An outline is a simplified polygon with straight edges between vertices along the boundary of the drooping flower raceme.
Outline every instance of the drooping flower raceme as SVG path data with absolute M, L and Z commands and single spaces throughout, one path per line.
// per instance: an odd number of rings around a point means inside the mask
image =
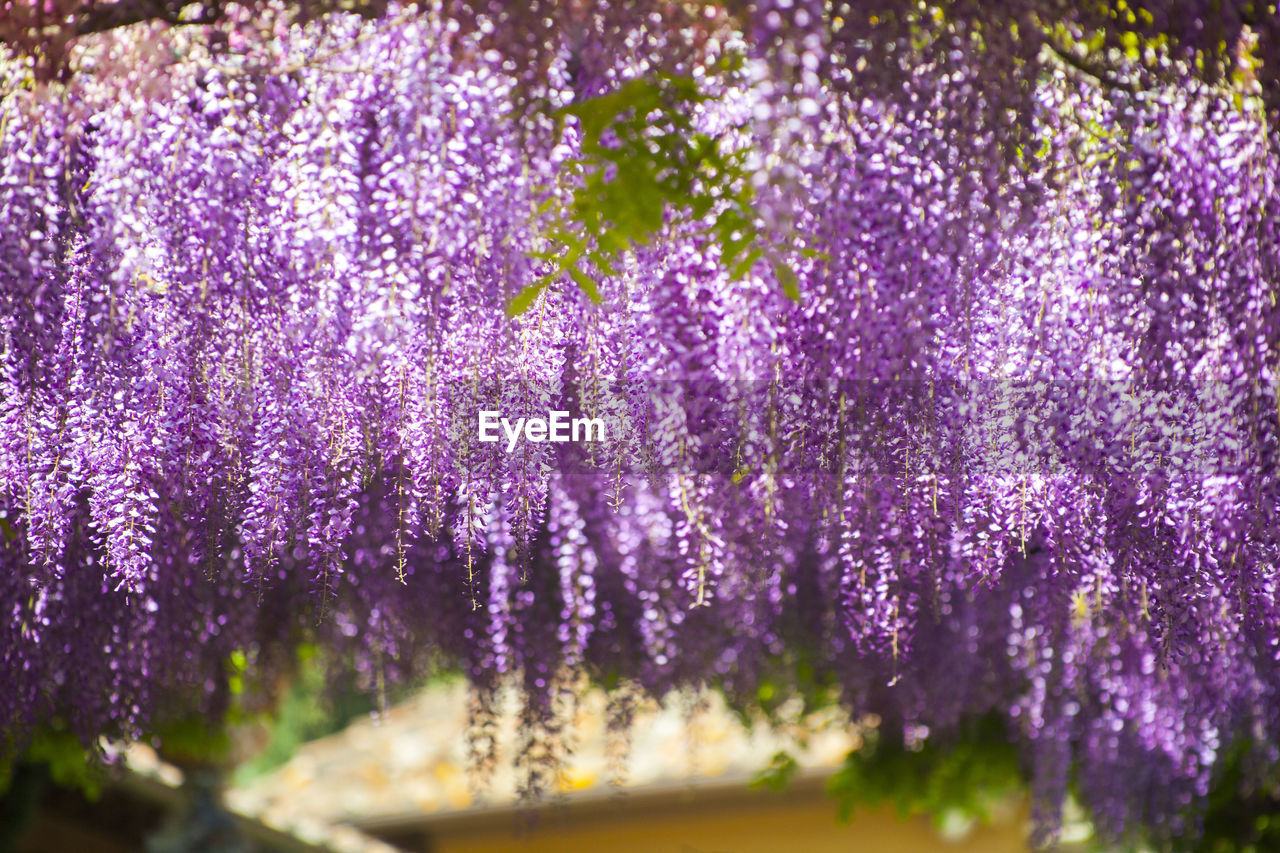
M 586 178 L 575 158 L 581 128 L 509 108 L 531 94 L 482 25 L 469 32 L 441 14 L 280 30 L 268 53 L 206 53 L 193 41 L 165 71 L 166 92 L 130 97 L 109 73 L 77 75 L 61 89 L 8 92 L 0 116 L 0 684 L 0 726 L 15 747 L 50 717 L 86 736 L 139 733 L 199 706 L 217 720 L 228 706 L 227 662 L 236 651 L 270 674 L 304 635 L 343 651 L 375 683 L 442 662 L 464 668 L 483 697 L 514 677 L 528 695 L 526 762 L 534 788 L 555 762 L 559 698 L 582 672 L 653 691 L 712 683 L 739 697 L 804 666 L 855 713 L 877 713 L 886 729 L 944 733 L 964 718 L 996 713 L 1025 751 L 1045 831 L 1052 832 L 1071 773 L 1102 826 L 1183 829 L 1225 749 L 1246 737 L 1270 761 L 1280 732 L 1276 347 L 1280 342 L 1277 146 L 1260 101 L 1213 82 L 1107 88 L 1062 68 L 1019 79 L 1004 101 L 982 101 L 977 55 L 929 42 L 920 65 L 893 70 L 899 87 L 826 84 L 822 51 L 866 70 L 856 37 L 806 32 L 807 4 L 786 4 L 789 24 L 759 3 L 761 58 L 681 69 L 721 96 L 698 104 L 697 127 L 749 153 L 767 258 L 729 266 L 718 233 L 669 210 L 652 240 L 619 252 L 611 270 L 585 269 L 598 301 L 566 276 L 513 318 L 509 302 L 549 269 L 540 212 Z M 641 39 L 614 64 L 592 46 L 545 61 L 541 98 L 571 104 L 646 72 Z M 480 441 L 480 411 L 523 417 L 563 411 L 603 422 L 604 442 Z M 736 34 L 703 35 L 705 51 L 728 50 Z M 1018 75 L 1030 59 L 1004 55 Z

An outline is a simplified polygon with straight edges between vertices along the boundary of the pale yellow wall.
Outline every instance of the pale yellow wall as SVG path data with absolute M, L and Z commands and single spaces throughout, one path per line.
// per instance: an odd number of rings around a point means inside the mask
M 509 821 L 496 820 L 491 827 L 470 826 L 432 832 L 431 853 L 496 853 L 503 850 L 530 853 L 584 853 L 599 851 L 614 853 L 834 853 L 1021 853 L 1026 851 L 1026 811 L 1009 815 L 997 823 L 976 827 L 961 841 L 946 840 L 927 819 L 899 819 L 891 809 L 858 812 L 848 825 L 837 822 L 833 800 L 822 798 L 807 802 L 771 801 L 763 794 L 734 806 L 641 815 L 609 814 L 565 820 L 545 815 L 542 826 L 517 838 Z

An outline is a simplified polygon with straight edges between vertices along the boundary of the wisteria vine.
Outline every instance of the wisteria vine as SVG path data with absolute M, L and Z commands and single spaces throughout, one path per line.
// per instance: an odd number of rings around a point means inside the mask
M 226 712 L 233 654 L 269 678 L 305 636 L 348 654 L 373 683 L 407 677 L 428 663 L 463 667 L 483 699 L 514 678 L 527 695 L 525 761 L 534 789 L 558 756 L 559 702 L 582 674 L 652 692 L 711 684 L 739 698 L 802 670 L 890 732 L 942 738 L 963 721 L 995 714 L 1021 749 L 1046 840 L 1072 783 L 1105 832 L 1190 833 L 1220 756 L 1241 744 L 1272 768 L 1280 741 L 1280 397 L 1280 238 L 1273 8 L 1244 4 L 1172 4 L 1063 11 L 1053 2 L 890 4 L 870 15 L 829 4 L 780 0 L 746 7 L 570 4 L 574 21 L 439 5 L 297 21 L 232 13 L 214 40 L 189 27 L 110 30 L 76 52 L 14 52 L 0 69 L 0 723 L 11 753 L 52 718 L 82 736 L 139 735 L 198 706 L 216 721 Z M 695 211 L 614 192 L 594 231 L 547 233 L 546 210 L 582 210 L 582 187 L 625 180 L 628 164 L 581 156 L 591 100 L 655 73 L 697 92 L 678 119 L 657 109 L 591 136 L 592 148 L 661 156 L 635 173 L 661 182 L 673 168 Z M 524 416 L 562 409 L 601 418 L 609 437 L 599 444 L 480 443 L 475 425 L 482 408 Z M 679 163 L 672 156 L 663 127 L 696 136 L 699 149 Z M 53 58 L 71 70 L 62 82 L 39 82 Z

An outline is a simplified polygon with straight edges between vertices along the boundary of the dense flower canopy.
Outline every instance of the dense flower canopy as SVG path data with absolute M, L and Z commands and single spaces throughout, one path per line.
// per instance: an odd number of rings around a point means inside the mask
M 995 713 L 1022 747 L 1046 833 L 1073 778 L 1103 828 L 1185 830 L 1222 754 L 1237 742 L 1272 764 L 1280 732 L 1280 456 L 1280 192 L 1274 115 L 1276 12 L 1253 4 L 1155 4 L 1060 10 L 1057 3 L 891 4 L 873 14 L 783 0 L 739 7 L 567 4 L 553 20 L 466 8 L 382 8 L 291 23 L 285 12 L 229 15 L 214 40 L 193 27 L 112 30 L 62 50 L 63 81 L 39 82 L 52 54 L 21 40 L 0 70 L 0 723 L 14 749 L 51 718 L 84 735 L 139 734 L 194 707 L 225 713 L 231 659 L 271 675 L 303 636 L 344 651 L 376 683 L 437 663 L 463 667 L 483 696 L 511 676 L 527 690 L 532 781 L 554 761 L 558 697 L 581 673 L 654 691 L 708 684 L 748 697 L 767 679 L 827 684 L 852 711 L 919 739 Z M 521 418 L 561 409 L 605 422 L 601 443 L 479 442 L 482 409 Z M 625 85 L 656 97 L 645 116 L 592 109 Z M 687 193 L 692 211 L 643 190 L 647 181 Z

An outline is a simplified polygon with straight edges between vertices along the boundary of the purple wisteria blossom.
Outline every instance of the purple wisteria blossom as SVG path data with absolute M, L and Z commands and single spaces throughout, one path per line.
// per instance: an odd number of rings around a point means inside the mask
M 66 82 L 36 83 L 35 64 L 14 54 L 0 62 L 0 743 L 17 751 L 51 719 L 83 736 L 138 736 L 196 707 L 218 722 L 230 703 L 226 661 L 239 652 L 266 681 L 305 637 L 341 652 L 373 686 L 441 664 L 463 669 L 483 699 L 514 680 L 528 697 L 522 761 L 533 789 L 554 769 L 564 699 L 585 673 L 631 691 L 714 685 L 739 698 L 795 675 L 797 659 L 855 715 L 877 714 L 885 731 L 945 733 L 967 718 L 995 714 L 1023 750 L 1046 839 L 1072 780 L 1104 830 L 1188 831 L 1221 755 L 1238 742 L 1273 763 L 1280 738 L 1280 154 L 1274 93 L 1276 25 L 1202 3 L 1157 4 L 1093 53 L 1118 58 L 1100 71 L 1039 16 L 1051 3 L 965 4 L 957 24 L 900 2 L 875 15 L 802 0 L 752 3 L 737 31 L 724 9 L 693 17 L 574 3 L 534 51 L 514 49 L 540 19 L 468 5 L 276 26 L 271 41 L 212 44 L 175 29 L 145 91 L 121 67 L 137 41 L 113 32 L 86 49 Z M 623 247 L 611 269 L 590 271 L 597 298 L 565 276 L 513 317 L 510 300 L 548 271 L 543 209 L 565 202 L 577 180 L 581 127 L 548 114 L 654 71 L 689 76 L 720 97 L 698 104 L 697 128 L 746 153 L 768 263 L 725 264 L 726 244 L 668 209 L 649 243 Z M 604 422 L 603 442 L 480 441 L 481 410 L 528 418 L 559 410 Z M 1256 47 L 1168 78 L 1203 51 L 1252 39 Z M 1196 15 L 1213 23 L 1158 41 Z

